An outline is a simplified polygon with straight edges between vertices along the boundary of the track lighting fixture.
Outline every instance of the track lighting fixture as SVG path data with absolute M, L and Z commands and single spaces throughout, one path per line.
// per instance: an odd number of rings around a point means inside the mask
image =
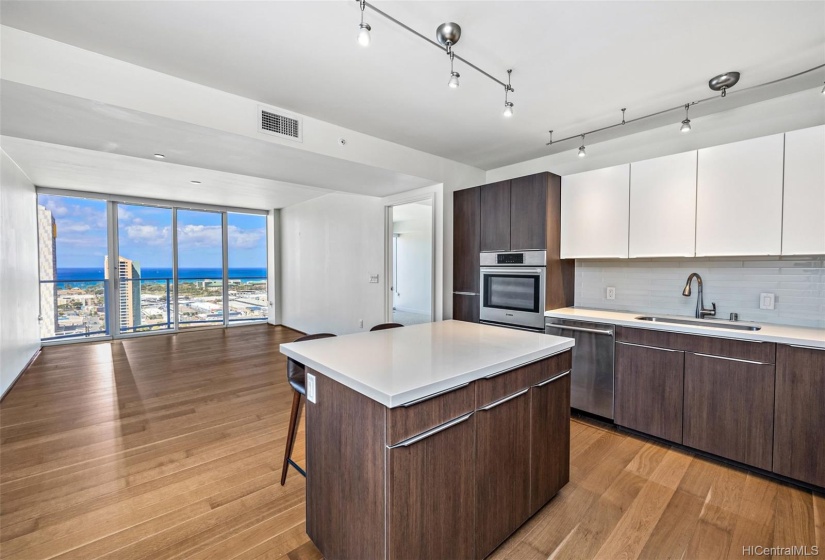
M 447 86 L 454 89 L 459 87 L 460 83 L 459 82 L 460 74 L 457 72 L 455 72 L 453 67 L 454 55 L 450 49 L 449 51 L 451 76 Z
M 447 85 L 454 89 L 460 86 L 460 74 L 454 68 L 454 59 L 458 59 L 467 66 L 476 71 L 505 88 L 504 116 L 510 117 L 513 113 L 513 103 L 509 101 L 508 94 L 515 91 L 511 85 L 509 77 L 512 70 L 508 70 L 508 80 L 506 84 L 480 68 L 454 53 L 453 48 L 459 40 L 461 35 L 461 27 L 453 22 L 446 22 L 439 25 L 436 31 L 436 40 L 432 40 L 381 10 L 365 0 L 358 0 L 361 11 L 361 22 L 359 26 L 358 43 L 364 46 L 369 46 L 371 26 L 363 21 L 365 9 L 369 8 L 384 18 L 440 49 L 444 50 L 450 59 L 450 78 Z
M 510 85 L 510 77 L 513 69 L 508 69 L 508 84 L 504 87 L 505 91 L 505 100 L 504 107 L 503 116 L 508 117 L 513 117 L 513 108 L 514 104 L 508 101 L 508 94 L 512 89 Z
M 825 85 L 823 85 L 823 87 L 821 91 L 821 94 L 824 95 L 825 95 Z
M 364 13 L 366 5 L 366 0 L 360 0 L 361 18 L 361 22 L 359 26 L 358 41 L 359 44 L 365 47 L 370 46 L 371 36 L 370 37 L 371 26 L 364 22 Z
M 708 83 L 710 89 L 714 91 L 721 91 L 721 97 L 726 97 L 726 91 L 737 84 L 740 78 L 740 72 L 726 72 L 711 79 Z
M 579 148 L 578 153 L 578 158 L 582 158 L 586 156 L 586 149 L 584 143 L 585 136 L 583 133 L 581 136 L 582 140 L 582 144 Z
M 691 131 L 691 122 L 688 116 L 688 113 L 690 104 L 685 104 L 684 109 L 685 107 L 685 118 L 681 124 L 680 132 L 687 133 Z

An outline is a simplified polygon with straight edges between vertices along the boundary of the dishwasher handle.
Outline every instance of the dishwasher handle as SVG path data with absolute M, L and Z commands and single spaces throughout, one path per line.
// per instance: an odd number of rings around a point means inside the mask
M 545 327 L 554 328 L 562 330 L 570 330 L 575 331 L 602 335 L 613 336 L 614 333 L 612 329 L 595 329 L 557 324 L 551 323 L 546 323 Z

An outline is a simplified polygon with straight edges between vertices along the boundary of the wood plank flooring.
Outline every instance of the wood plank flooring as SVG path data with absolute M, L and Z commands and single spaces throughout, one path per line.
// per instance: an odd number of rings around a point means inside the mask
M 305 535 L 305 480 L 291 468 L 285 488 L 278 484 L 291 398 L 278 345 L 300 336 L 290 329 L 261 325 L 133 339 L 121 342 L 47 347 L 0 405 L 0 555 L 4 559 L 72 558 L 317 559 L 321 555 Z M 533 559 L 564 558 L 741 558 L 744 546 L 817 546 L 825 556 L 825 497 L 811 493 L 585 421 L 572 420 L 571 482 L 538 514 L 492 554 L 493 558 Z M 293 456 L 302 465 L 304 460 L 303 426 Z

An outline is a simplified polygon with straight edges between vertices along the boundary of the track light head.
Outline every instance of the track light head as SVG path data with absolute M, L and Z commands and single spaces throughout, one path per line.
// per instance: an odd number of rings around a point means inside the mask
M 686 104 L 684 108 L 685 108 L 685 119 L 681 122 L 680 133 L 687 133 L 691 131 L 691 122 L 688 115 L 690 104 Z
M 508 117 L 512 117 L 513 115 L 513 108 L 514 104 L 512 102 L 506 101 L 504 107 L 503 116 Z
M 453 89 L 458 88 L 460 84 L 459 81 L 460 75 L 458 72 L 452 71 L 451 73 L 451 77 L 448 83 L 448 86 Z
M 821 94 L 824 95 L 825 95 L 825 85 L 823 85 L 823 87 L 821 91 Z
M 371 39 L 370 33 L 371 27 L 369 24 L 364 22 L 364 13 L 366 5 L 366 0 L 360 0 L 361 17 L 361 21 L 359 27 L 359 32 L 357 37 L 358 43 L 362 46 L 366 47 L 370 45 Z

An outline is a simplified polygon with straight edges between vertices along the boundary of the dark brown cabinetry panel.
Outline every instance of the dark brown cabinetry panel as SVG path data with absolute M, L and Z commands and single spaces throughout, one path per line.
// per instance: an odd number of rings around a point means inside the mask
M 455 191 L 453 195 L 453 292 L 461 292 L 480 293 L 479 283 L 480 223 L 480 187 Z
M 510 251 L 510 207 L 511 185 L 510 180 L 486 185 L 480 187 L 480 223 L 481 227 L 480 234 L 480 251 Z
M 488 409 L 481 408 L 476 413 L 476 532 L 476 557 L 482 558 L 488 555 L 529 517 L 530 503 L 530 395 L 526 388 L 523 393 L 497 401 Z
M 546 309 L 555 309 L 574 305 L 574 291 L 575 259 L 560 259 L 561 213 L 561 177 L 548 173 L 543 174 L 546 187 L 546 240 L 545 245 L 547 253 L 547 276 Z
M 456 559 L 469 559 L 475 556 L 474 521 L 475 502 L 474 449 L 475 429 L 473 415 L 466 420 L 405 447 L 399 446 L 388 450 L 388 500 L 390 504 L 388 524 L 389 558 L 396 559 L 445 558 Z
M 773 472 L 825 488 L 825 444 L 823 440 L 825 432 L 825 412 L 822 407 L 825 402 L 825 349 L 801 348 L 778 344 L 777 348 Z
M 462 387 L 457 388 L 442 394 L 424 399 L 414 404 L 387 409 L 387 445 L 393 445 L 445 423 L 472 411 L 475 409 L 475 389 L 472 382 Z
M 774 343 L 738 340 L 647 329 L 623 327 L 617 327 L 616 336 L 617 341 L 626 342 L 656 347 L 673 349 L 760 362 L 773 364 L 775 360 L 776 345 Z
M 755 363 L 690 353 L 685 353 L 684 409 L 684 444 L 708 452 L 769 471 L 772 466 L 775 366 L 770 364 Z
M 453 319 L 458 320 L 477 323 L 479 322 L 480 306 L 480 295 L 458 294 L 453 294 Z
M 545 250 L 547 246 L 547 183 L 549 174 L 544 173 L 511 180 L 510 193 L 510 238 L 509 247 L 511 251 L 532 250 Z
M 570 437 L 569 433 L 570 411 L 570 373 L 564 373 L 537 384 L 530 389 L 531 419 L 531 478 L 530 515 L 534 514 L 550 500 L 569 480 Z
M 684 352 L 622 343 L 616 343 L 615 348 L 615 422 L 619 425 L 678 443 L 682 443 L 683 393 L 685 356 Z

